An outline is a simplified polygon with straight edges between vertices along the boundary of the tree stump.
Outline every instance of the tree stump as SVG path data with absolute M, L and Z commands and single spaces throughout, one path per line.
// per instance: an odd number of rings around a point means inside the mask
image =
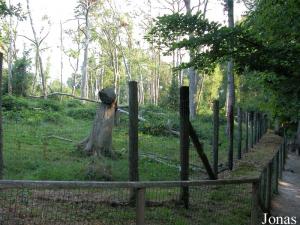
M 90 135 L 83 140 L 77 145 L 78 149 L 88 155 L 96 155 L 100 157 L 102 156 L 107 157 L 115 157 L 112 148 L 112 132 L 114 124 L 115 117 L 115 113 L 117 108 L 116 95 L 112 88 L 105 88 L 98 92 L 101 103 L 97 109 L 96 114 L 93 125 Z

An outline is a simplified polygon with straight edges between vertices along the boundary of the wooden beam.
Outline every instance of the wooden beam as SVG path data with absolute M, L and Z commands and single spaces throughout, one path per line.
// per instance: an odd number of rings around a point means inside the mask
M 202 161 L 203 164 L 211 180 L 215 180 L 216 178 L 216 177 L 211 167 L 208 159 L 205 153 L 204 154 L 203 144 L 198 140 L 198 136 L 197 136 L 196 132 L 192 126 L 192 125 L 189 121 L 189 133 L 192 141 L 198 154 L 198 155 Z
M 207 180 L 178 181 L 157 181 L 135 182 L 119 182 L 85 181 L 43 181 L 21 180 L 0 180 L 0 189 L 22 188 L 37 189 L 60 189 L 91 188 L 167 188 L 176 187 L 191 186 L 195 187 L 200 186 L 207 186 L 239 184 L 244 184 L 251 183 L 259 181 L 259 177 L 247 177 L 249 178 L 231 179 Z

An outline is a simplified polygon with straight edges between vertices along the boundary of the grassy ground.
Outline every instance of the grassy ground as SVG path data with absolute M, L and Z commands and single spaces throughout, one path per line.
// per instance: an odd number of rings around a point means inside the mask
M 77 151 L 75 145 L 89 133 L 92 123 L 95 110 L 95 104 L 83 104 L 75 101 L 29 100 L 19 99 L 5 99 L 4 104 L 6 108 L 4 115 L 4 145 L 5 179 L 63 180 L 127 180 L 128 172 L 127 148 L 128 141 L 127 118 L 122 116 L 120 125 L 114 129 L 113 140 L 113 149 L 121 155 L 117 160 L 105 159 L 84 156 Z M 1 204 L 10 204 L 3 208 L 9 210 L 5 215 L 9 215 L 15 210 L 19 212 L 22 221 L 44 218 L 50 224 L 60 224 L 58 218 L 66 218 L 62 223 L 69 224 L 93 224 L 119 224 L 134 224 L 134 208 L 125 205 L 121 207 L 111 202 L 120 202 L 119 198 L 128 199 L 127 195 L 123 193 L 112 194 L 113 190 L 107 190 L 105 194 L 98 194 L 91 198 L 80 189 L 74 201 L 74 192 L 65 190 L 56 192 L 46 190 L 41 193 L 35 190 L 19 191 L 8 190 L 9 193 L 1 192 Z M 190 189 L 191 208 L 187 210 L 176 204 L 179 194 L 179 189 L 147 189 L 147 199 L 154 202 L 164 202 L 155 206 L 147 207 L 146 214 L 147 224 L 170 224 L 185 225 L 190 224 L 241 225 L 248 224 L 250 218 L 251 196 L 251 185 L 207 187 L 196 190 Z M 140 123 L 139 148 L 141 154 L 139 171 L 141 180 L 177 180 L 179 176 L 178 162 L 179 158 L 179 143 L 178 138 L 165 133 L 164 127 L 167 120 L 171 120 L 171 126 L 178 129 L 178 117 L 176 112 L 163 110 L 159 108 L 146 107 L 141 109 L 140 114 L 148 120 L 145 124 Z M 269 146 L 268 141 L 263 145 L 247 155 L 237 166 L 233 173 L 223 173 L 223 177 L 257 176 L 259 169 L 272 154 L 276 144 Z M 193 123 L 205 147 L 206 152 L 210 158 L 212 126 L 211 115 L 207 114 L 197 118 Z M 225 123 L 221 120 L 220 137 L 220 162 L 226 162 L 226 138 L 223 134 L 225 130 Z M 201 166 L 192 147 L 190 159 L 193 164 Z M 202 178 L 207 176 L 197 171 L 191 171 L 192 177 Z M 73 140 L 71 142 L 60 140 L 52 136 Z
M 5 178 L 10 179 L 67 180 L 128 180 L 128 162 L 127 158 L 128 142 L 127 116 L 122 114 L 120 126 L 114 128 L 113 141 L 113 149 L 121 155 L 117 160 L 105 159 L 100 161 L 92 157 L 87 157 L 79 153 L 76 149 L 76 144 L 89 134 L 91 128 L 96 107 L 95 103 L 83 104 L 78 101 L 40 100 L 25 99 L 21 98 L 4 97 L 4 146 Z M 178 116 L 176 112 L 154 107 L 141 107 L 140 114 L 146 118 L 147 122 L 140 122 L 139 144 L 140 156 L 140 174 L 141 180 L 177 180 L 179 176 L 179 138 L 166 133 L 165 124 L 169 121 L 174 129 L 178 129 Z M 211 133 L 212 126 L 211 115 L 200 115 L 193 123 L 204 145 L 209 158 L 211 154 Z M 223 134 L 225 129 L 225 123 L 221 121 L 220 136 L 220 161 L 226 162 L 226 138 Z M 193 147 L 191 145 L 190 158 L 191 165 L 202 166 Z M 191 171 L 191 177 L 198 178 L 207 176 L 199 171 Z M 73 140 L 71 142 L 57 139 L 56 137 Z M 93 167 L 95 161 L 102 165 Z M 104 167 L 106 171 L 102 175 L 101 171 Z

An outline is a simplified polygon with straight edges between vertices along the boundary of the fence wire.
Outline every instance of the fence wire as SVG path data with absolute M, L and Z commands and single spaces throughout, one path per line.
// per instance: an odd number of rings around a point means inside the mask
M 80 224 L 85 225 L 120 224 L 136 224 L 136 210 L 135 205 L 130 203 L 130 188 L 124 188 L 109 187 L 103 188 L 85 188 L 51 189 L 42 187 L 38 185 L 29 188 L 19 187 L 7 189 L 1 187 L 0 196 L 0 225 L 41 225 Z M 230 224 L 240 225 L 249 224 L 251 212 L 251 184 L 232 184 L 220 185 L 206 185 L 189 187 L 190 199 L 189 209 L 185 209 L 180 202 L 180 187 L 149 187 L 145 189 L 146 193 L 145 200 L 145 224 L 150 225 L 164 224 L 169 225 L 177 224 L 186 225 L 198 224 L 219 225 L 232 225 Z
M 0 225 L 23 225 L 72 224 L 92 225 L 101 224 L 114 224 L 118 221 L 122 224 L 134 224 L 133 222 L 135 218 L 134 208 L 130 207 L 128 203 L 129 189 L 116 189 L 112 188 L 108 189 L 67 189 L 53 190 L 33 188 L 27 189 L 29 188 L 13 189 L 1 190 L 0 197 Z

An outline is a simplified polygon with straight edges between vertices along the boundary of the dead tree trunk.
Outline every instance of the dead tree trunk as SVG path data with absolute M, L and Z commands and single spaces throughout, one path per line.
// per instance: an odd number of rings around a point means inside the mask
M 113 88 L 105 88 L 99 92 L 99 97 L 101 101 L 100 105 L 97 110 L 95 118 L 92 129 L 90 135 L 77 145 L 78 150 L 82 151 L 88 155 L 96 155 L 100 157 L 102 156 L 107 157 L 114 157 L 114 154 L 112 150 L 112 133 L 117 106 L 116 99 L 116 95 Z

